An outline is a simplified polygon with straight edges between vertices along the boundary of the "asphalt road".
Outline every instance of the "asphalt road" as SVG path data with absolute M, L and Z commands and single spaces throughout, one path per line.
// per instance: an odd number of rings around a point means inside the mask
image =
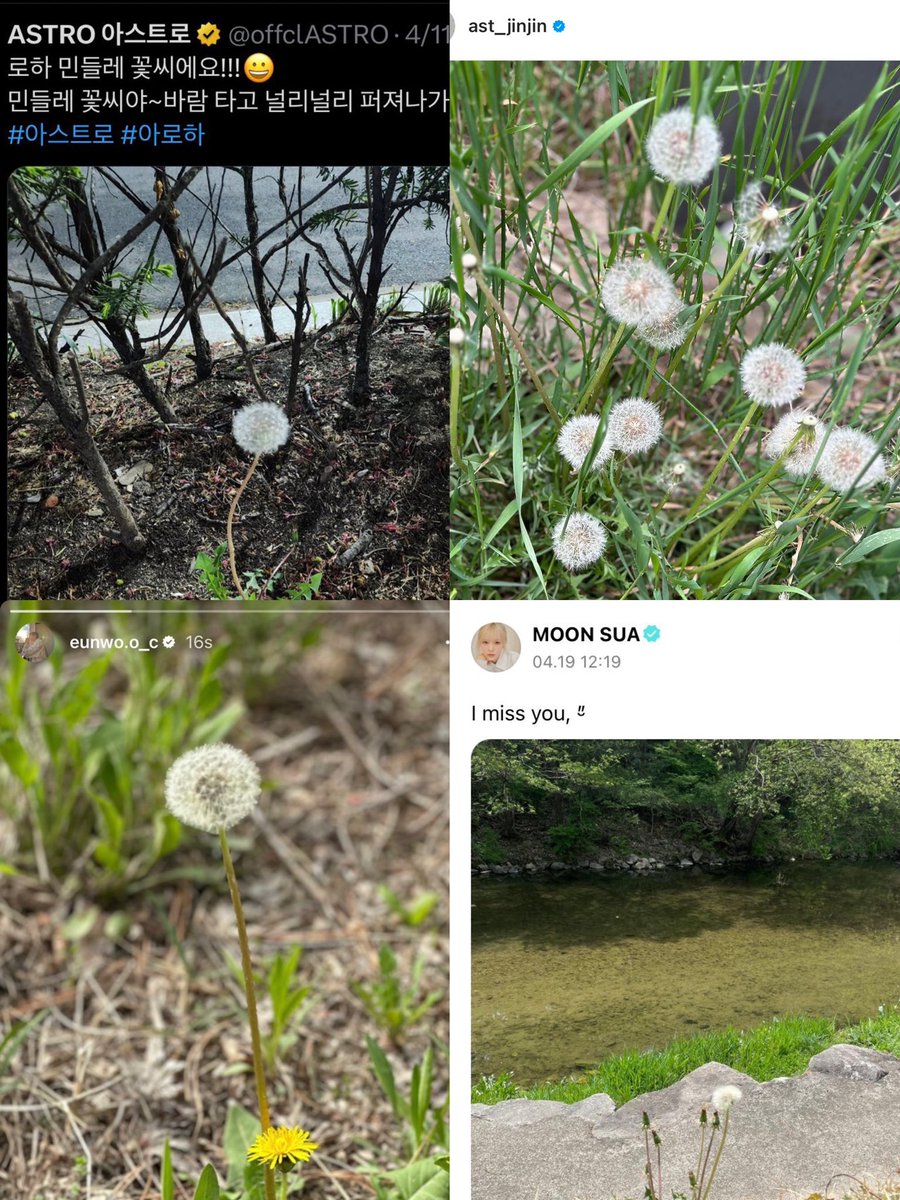
M 217 238 L 229 237 L 226 258 L 239 249 L 241 239 L 247 238 L 242 177 L 229 168 L 211 167 L 202 171 L 177 201 L 183 233 L 193 232 L 195 254 L 207 254 L 214 223 L 209 208 L 218 206 Z M 427 230 L 425 213 L 415 212 L 401 221 L 389 244 L 387 260 L 392 266 L 383 287 L 438 281 L 449 273 L 449 251 L 446 220 L 436 213 L 433 228 Z M 261 232 L 283 219 L 284 210 L 278 194 L 279 172 L 289 199 L 300 186 L 306 204 L 324 185 L 317 168 L 257 167 L 254 172 L 256 204 Z M 131 200 L 93 168 L 82 168 L 109 245 L 138 219 L 139 214 Z M 286 249 L 274 255 L 266 271 L 289 301 L 294 295 L 298 262 L 310 253 L 308 287 L 312 296 L 334 293 L 317 259 L 315 250 L 298 238 Z M 224 304 L 247 304 L 251 297 L 249 265 L 246 257 L 221 271 L 216 283 L 216 294 Z M 146 230 L 122 260 L 122 270 L 129 273 L 154 250 L 160 262 L 172 262 L 169 246 L 156 227 Z M 115 171 L 123 183 L 147 203 L 155 203 L 152 167 L 121 167 Z M 143 290 L 143 300 L 151 310 L 164 310 L 177 289 L 174 280 L 159 275 Z M 9 243 L 9 271 L 12 276 L 27 276 L 27 260 L 16 243 Z M 72 244 L 65 212 L 57 206 L 50 213 L 58 239 Z M 342 263 L 341 253 L 330 230 L 315 233 L 335 262 Z M 311 213 L 344 201 L 344 194 L 335 187 L 307 211 Z M 351 246 L 365 235 L 364 224 L 351 224 L 343 233 Z M 42 307 L 46 316 L 54 315 L 58 304 L 49 293 L 40 292 Z M 283 229 L 263 242 L 263 250 L 284 239 Z M 47 277 L 40 262 L 31 264 L 36 279 Z M 351 178 L 362 179 L 362 170 L 355 170 Z

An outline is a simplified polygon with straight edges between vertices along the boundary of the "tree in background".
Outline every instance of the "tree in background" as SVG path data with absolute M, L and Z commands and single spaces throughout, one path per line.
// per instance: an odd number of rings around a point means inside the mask
M 24 244 L 47 273 L 41 278 L 14 278 L 11 282 L 27 284 L 62 297 L 48 335 L 55 342 L 62 336 L 66 320 L 84 318 L 101 328 L 122 362 L 127 376 L 166 424 L 178 419 L 168 400 L 146 369 L 144 352 L 136 320 L 148 313 L 141 294 L 156 275 L 173 275 L 173 265 L 159 261 L 153 248 L 137 267 L 125 270 L 123 260 L 140 234 L 152 224 L 164 220 L 182 192 L 201 169 L 197 167 L 183 171 L 165 196 L 158 195 L 155 203 L 144 206 L 143 216 L 111 244 L 106 239 L 102 221 L 86 190 L 84 176 L 79 168 L 23 168 L 14 171 L 8 183 L 9 237 Z M 68 240 L 58 235 L 52 218 L 55 207 L 61 209 L 72 226 Z
M 900 849 L 900 743 L 892 741 L 682 740 L 543 742 L 493 741 L 477 746 L 472 759 L 472 808 L 475 832 L 487 830 L 513 843 L 527 835 L 538 837 L 552 854 L 572 858 L 590 853 L 596 846 L 619 842 L 639 826 L 649 833 L 671 833 L 693 844 L 712 844 L 729 853 L 773 854 L 860 855 L 889 852 Z
M 385 260 L 390 239 L 403 219 L 416 209 L 425 210 L 426 229 L 433 227 L 435 212 L 449 215 L 449 167 L 430 167 L 371 166 L 365 168 L 362 184 L 349 176 L 341 183 L 346 199 L 342 204 L 323 210 L 306 223 L 303 236 L 316 250 L 329 281 L 348 303 L 358 320 L 355 370 L 349 398 L 354 405 L 367 404 L 371 396 L 370 364 L 372 335 L 376 326 L 380 289 L 391 267 Z M 332 227 L 343 256 L 343 263 L 335 262 L 321 242 L 312 238 L 312 232 Z M 353 225 L 362 235 L 351 242 L 348 232 Z

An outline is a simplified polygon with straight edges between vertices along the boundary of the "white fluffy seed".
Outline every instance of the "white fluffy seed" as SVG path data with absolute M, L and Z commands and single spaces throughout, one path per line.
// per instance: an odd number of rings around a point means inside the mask
M 259 771 L 252 759 L 242 751 L 228 744 L 216 744 L 199 747 L 179 757 L 168 770 L 165 783 L 166 806 L 181 822 L 213 834 L 221 828 L 228 829 L 249 814 L 258 803 L 261 781 Z
M 809 473 L 823 440 L 824 432 L 822 424 L 813 414 L 790 412 L 781 418 L 769 433 L 763 444 L 763 455 L 773 461 L 777 459 L 784 453 L 799 430 L 801 435 L 790 455 L 783 461 L 783 469 L 791 478 L 803 478 Z
M 662 433 L 662 420 L 658 409 L 654 404 L 641 398 L 633 397 L 618 401 L 610 411 L 608 426 L 608 439 L 613 447 L 626 455 L 640 453 L 649 449 L 659 441 Z
M 601 296 L 603 306 L 616 321 L 628 325 L 645 325 L 661 320 L 667 316 L 678 302 L 676 290 L 673 282 L 665 270 L 653 262 L 639 259 L 629 259 L 612 266 L 608 269 L 603 281 Z
M 258 402 L 244 406 L 234 414 L 232 430 L 235 440 L 242 449 L 255 456 L 273 453 L 286 443 L 290 434 L 290 423 L 284 410 L 277 404 L 269 402 Z
M 852 428 L 838 427 L 833 430 L 827 440 L 817 467 L 817 474 L 822 482 L 836 491 L 844 492 L 854 487 L 867 488 L 883 479 L 886 474 L 886 465 L 883 455 L 877 452 L 877 443 L 868 435 Z
M 585 513 L 572 513 L 567 517 L 562 518 L 554 528 L 552 537 L 554 553 L 563 566 L 571 572 L 583 571 L 601 557 L 607 542 L 607 534 L 603 525 L 595 517 Z
M 743 357 L 740 368 L 741 380 L 745 392 L 754 402 L 764 406 L 776 407 L 790 403 L 802 393 L 806 380 L 806 370 L 801 360 L 796 354 L 779 343 L 771 343 L 751 348 Z
M 715 122 L 707 115 L 698 116 L 695 124 L 690 108 L 684 107 L 660 116 L 653 124 L 646 142 L 647 156 L 655 173 L 666 181 L 681 185 L 699 185 L 708 177 L 721 154 L 721 136 Z

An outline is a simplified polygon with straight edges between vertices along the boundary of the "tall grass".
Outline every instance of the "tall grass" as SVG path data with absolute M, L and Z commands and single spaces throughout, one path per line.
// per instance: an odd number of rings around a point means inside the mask
M 467 63 L 452 66 L 453 279 L 465 345 L 454 354 L 452 433 L 456 471 L 452 497 L 454 595 L 461 598 L 883 598 L 900 596 L 900 530 L 896 523 L 896 452 L 900 291 L 898 200 L 900 120 L 900 71 L 881 68 L 867 96 L 833 130 L 816 127 L 812 106 L 822 86 L 822 65 L 803 63 Z M 802 356 L 809 378 L 802 402 L 829 430 L 846 424 L 870 434 L 888 460 L 889 478 L 873 487 L 836 494 L 814 476 L 793 481 L 761 455 L 761 442 L 774 421 L 772 411 L 754 410 L 740 385 L 739 362 L 748 346 L 777 340 Z M 611 262 L 634 254 L 653 257 L 668 269 L 684 302 L 690 334 L 680 349 L 661 355 L 610 318 L 600 303 L 601 282 Z M 641 457 L 614 456 L 601 470 L 573 472 L 554 448 L 559 424 L 580 411 L 600 414 L 601 433 L 613 402 L 638 395 L 658 403 L 664 419 L 663 441 Z M 683 104 L 712 115 L 724 132 L 723 159 L 700 187 L 671 187 L 654 176 L 643 147 L 653 118 Z M 791 245 L 780 253 L 755 259 L 731 230 L 731 202 L 747 183 L 758 180 L 790 215 Z M 606 555 L 587 571 L 571 575 L 552 555 L 551 532 L 558 521 L 581 508 L 599 518 L 610 532 Z M 462 267 L 467 252 L 479 260 L 473 272 Z

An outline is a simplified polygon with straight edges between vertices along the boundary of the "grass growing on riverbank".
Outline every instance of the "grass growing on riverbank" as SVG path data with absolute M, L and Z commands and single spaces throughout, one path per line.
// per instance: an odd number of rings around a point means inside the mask
M 900 1056 L 900 1006 L 883 1006 L 877 1015 L 843 1028 L 830 1019 L 792 1016 L 777 1019 L 745 1032 L 731 1028 L 674 1040 L 662 1049 L 609 1056 L 587 1075 L 518 1089 L 511 1073 L 484 1077 L 473 1087 L 472 1101 L 491 1104 L 510 1098 L 546 1099 L 571 1103 L 603 1091 L 619 1105 L 645 1093 L 667 1087 L 709 1061 L 720 1062 L 749 1075 L 759 1082 L 803 1072 L 814 1055 L 836 1043 L 852 1043 Z

